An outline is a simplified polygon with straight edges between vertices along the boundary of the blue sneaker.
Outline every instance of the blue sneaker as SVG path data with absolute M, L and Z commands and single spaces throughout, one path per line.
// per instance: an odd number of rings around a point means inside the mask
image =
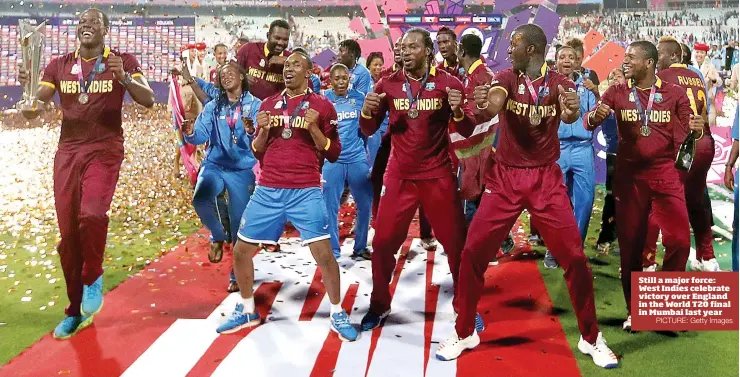
M 93 316 L 67 316 L 55 329 L 53 333 L 53 338 L 60 340 L 67 339 L 74 335 L 78 332 L 91 324 L 93 320 Z
M 83 285 L 83 294 L 81 306 L 81 311 L 82 315 L 89 316 L 97 314 L 101 311 L 103 303 L 103 294 L 102 290 L 103 288 L 102 275 L 90 285 Z
M 254 313 L 243 313 L 243 304 L 240 303 L 236 305 L 235 309 L 224 323 L 217 328 L 217 333 L 222 334 L 228 334 L 236 332 L 244 328 L 259 325 L 261 321 L 259 314 L 256 310 Z
M 337 333 L 339 338 L 344 341 L 355 341 L 358 337 L 358 333 L 357 331 L 350 322 L 349 316 L 347 314 L 344 310 L 339 313 L 332 314 L 330 319 L 331 325 L 331 330 Z
M 475 329 L 477 333 L 480 333 L 484 331 L 486 327 L 485 328 L 485 323 L 482 317 L 479 313 L 476 313 L 475 322 Z M 454 313 L 455 315 L 455 320 L 457 319 L 458 315 L 458 313 Z
M 482 317 L 479 313 L 476 313 L 475 322 L 475 328 L 478 334 L 484 331 L 485 329 L 485 325 L 484 321 Z
M 390 313 L 390 309 L 385 312 L 379 315 L 371 311 L 370 311 L 362 318 L 361 323 L 361 331 L 368 331 L 376 328 L 381 326 L 382 322 Z

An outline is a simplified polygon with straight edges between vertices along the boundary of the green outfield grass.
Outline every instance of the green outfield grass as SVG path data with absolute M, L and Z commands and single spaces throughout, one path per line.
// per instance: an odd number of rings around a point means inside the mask
M 586 242 L 586 251 L 593 272 L 596 306 L 599 325 L 612 350 L 621 357 L 619 369 L 607 370 L 596 367 L 589 357 L 580 354 L 576 347 L 580 336 L 575 316 L 571 306 L 562 269 L 545 269 L 541 260 L 537 260 L 556 312 L 560 312 L 559 317 L 583 375 L 588 377 L 605 376 L 643 376 L 647 377 L 670 376 L 690 376 L 705 377 L 738 376 L 738 332 L 725 332 L 713 331 L 672 334 L 651 332 L 629 333 L 622 331 L 622 323 L 626 318 L 625 302 L 618 274 L 619 256 L 596 257 L 595 243 L 600 228 L 601 212 L 595 211 L 591 221 Z M 716 254 L 723 270 L 730 269 L 730 241 L 722 240 L 714 243 Z M 602 185 L 597 191 L 597 198 L 602 198 L 604 194 Z M 658 254 L 658 264 L 662 262 L 662 246 Z M 544 254 L 545 247 L 536 247 L 537 252 Z M 528 221 L 523 217 L 526 224 L 525 230 L 529 232 Z
M 4 274 L 0 275 L 0 331 L 0 338 L 3 344 L 0 348 L 0 365 L 4 364 L 49 332 L 64 318 L 64 309 L 68 303 L 63 276 L 59 261 L 58 255 L 49 255 L 42 259 L 38 250 L 32 252 L 26 248 L 36 244 L 35 238 L 27 233 L 16 236 L 5 234 L 0 235 L 0 245 L 12 245 L 9 249 L 2 250 L 6 257 L 0 264 L 7 266 Z M 144 238 L 132 236 L 126 240 L 109 236 L 104 267 L 104 288 L 106 293 L 143 268 L 146 264 L 161 255 L 163 249 L 169 249 L 190 234 L 198 230 L 201 225 L 197 221 L 184 221 L 179 224 L 180 237 L 172 236 L 174 225 L 153 229 Z M 126 234 L 127 227 L 120 221 L 112 220 L 110 225 L 109 234 Z M 37 261 L 51 261 L 51 265 L 45 267 L 31 263 L 32 257 Z M 59 240 L 47 243 L 46 249 L 49 254 Z M 25 297 L 30 297 L 30 301 L 21 301 Z

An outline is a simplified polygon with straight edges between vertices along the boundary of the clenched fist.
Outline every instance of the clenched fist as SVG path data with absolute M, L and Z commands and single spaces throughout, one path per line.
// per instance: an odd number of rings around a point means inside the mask
M 453 112 L 458 112 L 464 101 L 462 93 L 456 89 L 447 88 L 448 101 Z
M 558 85 L 559 98 L 561 110 L 565 115 L 570 116 L 576 114 L 580 109 L 580 99 L 577 93 L 573 89 L 565 90 L 562 85 Z
M 183 135 L 190 136 L 193 134 L 193 129 L 194 123 L 192 119 L 184 119 L 181 125 L 181 130 L 183 134 Z
M 245 132 L 249 135 L 253 135 L 255 131 L 254 123 L 252 119 L 248 117 L 242 117 L 242 121 L 244 126 Z
M 269 65 L 284 65 L 287 58 L 286 56 L 277 55 L 273 55 L 268 61 Z
M 310 130 L 317 127 L 318 126 L 319 118 L 319 113 L 315 110 L 310 108 L 306 111 L 305 118 L 307 129 L 309 129 Z
M 125 80 L 125 73 L 123 65 L 123 61 L 121 57 L 114 54 L 110 53 L 108 57 L 108 61 L 107 64 L 109 68 L 113 74 L 115 79 L 119 81 Z
M 592 125 L 597 125 L 604 121 L 612 112 L 612 109 L 607 105 L 601 102 L 599 102 L 595 111 L 593 111 L 589 117 L 589 120 Z
M 372 92 L 366 95 L 362 110 L 365 115 L 373 116 L 379 110 L 381 102 L 386 95 L 386 93 L 379 94 Z
M 488 98 L 488 94 L 490 90 L 490 86 L 491 85 L 487 84 L 482 86 L 476 86 L 474 89 L 474 97 L 476 104 L 477 108 L 486 108 L 489 101 Z
M 268 131 L 271 126 L 270 123 L 270 113 L 266 111 L 259 111 L 256 117 L 258 127 L 264 131 Z

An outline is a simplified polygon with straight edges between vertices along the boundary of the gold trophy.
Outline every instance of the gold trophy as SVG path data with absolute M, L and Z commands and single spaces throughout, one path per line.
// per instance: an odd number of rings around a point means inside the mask
M 22 111 L 34 111 L 45 104 L 38 100 L 38 94 L 41 68 L 40 66 L 42 53 L 44 49 L 45 39 L 44 33 L 46 24 L 46 21 L 36 26 L 34 20 L 30 19 L 21 19 L 19 22 L 19 36 L 22 52 L 22 64 L 28 75 L 28 80 L 24 86 L 23 99 L 15 106 Z

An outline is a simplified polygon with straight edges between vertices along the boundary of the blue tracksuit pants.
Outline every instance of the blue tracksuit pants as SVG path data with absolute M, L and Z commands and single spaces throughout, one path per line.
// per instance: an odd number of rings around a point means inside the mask
M 595 186 L 595 178 L 594 155 L 592 144 L 590 140 L 586 141 L 561 141 L 560 147 L 561 151 L 560 157 L 557 162 L 563 172 L 564 180 L 572 204 L 574 209 L 574 213 L 583 242 L 586 236 L 593 207 Z
M 216 198 L 225 188 L 229 197 L 229 208 L 230 229 L 232 236 L 237 234 L 241 218 L 255 186 L 255 177 L 252 169 L 236 170 L 226 169 L 216 164 L 204 162 L 198 177 L 192 202 L 196 212 L 205 226 L 211 231 L 213 241 L 220 242 L 226 240 L 227 236 L 219 217 L 216 207 Z M 234 242 L 238 238 L 232 237 Z
M 369 165 L 367 160 L 353 163 L 335 163 L 325 162 L 322 169 L 323 189 L 323 194 L 329 219 L 329 225 L 332 249 L 335 257 L 339 257 L 340 253 L 338 218 L 340 200 L 345 187 L 345 182 L 349 184 L 350 190 L 355 201 L 357 210 L 357 221 L 355 231 L 354 253 L 359 255 L 367 246 L 367 240 L 373 195 L 372 185 L 368 177 Z

